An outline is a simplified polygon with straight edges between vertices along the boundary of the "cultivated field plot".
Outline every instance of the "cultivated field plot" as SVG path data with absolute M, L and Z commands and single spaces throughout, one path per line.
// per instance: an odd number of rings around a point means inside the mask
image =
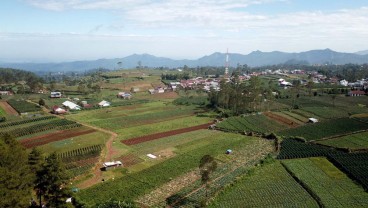
M 310 191 L 319 199 L 319 203 L 324 207 L 368 207 L 368 193 L 364 192 L 363 188 L 357 185 L 349 178 L 325 158 L 306 158 L 304 159 L 284 160 L 282 162 L 291 173 Z
M 0 116 L 4 116 L 6 117 L 8 115 L 15 115 L 15 116 L 19 115 L 18 112 L 5 101 L 0 101 Z
M 325 140 L 318 141 L 317 143 L 325 145 L 334 147 L 343 148 L 354 150 L 364 149 L 368 149 L 368 132 L 362 132 L 364 133 L 353 134 L 346 136 L 341 137 L 333 139 Z
M 190 142 L 187 144 L 173 147 L 179 149 L 176 152 L 176 156 L 165 160 L 155 165 L 138 172 L 129 173 L 121 178 L 116 178 L 112 181 L 106 181 L 102 184 L 99 184 L 87 189 L 83 190 L 79 193 L 79 197 L 90 205 L 92 205 L 99 202 L 107 197 L 116 197 L 116 199 L 135 199 L 140 196 L 148 193 L 155 188 L 193 169 L 197 168 L 198 162 L 203 155 L 208 154 L 215 156 L 225 153 L 226 149 L 231 148 L 235 150 L 238 149 L 246 149 L 254 143 L 258 139 L 254 138 L 247 138 L 241 135 L 218 132 L 216 132 L 216 135 L 210 135 L 206 139 L 209 143 L 202 145 L 195 145 L 195 143 Z M 154 140 L 153 142 L 157 142 L 160 140 Z
M 326 119 L 338 118 L 347 117 L 349 116 L 349 114 L 346 110 L 342 108 L 330 107 L 304 107 L 303 110 L 311 113 L 317 116 L 318 117 Z
M 305 123 L 308 122 L 308 118 L 310 117 L 306 117 L 298 114 L 291 111 L 281 111 L 283 112 L 279 112 L 281 113 L 297 120 L 301 122 L 301 123 Z
M 275 121 L 276 121 L 284 125 L 286 125 L 291 128 L 294 128 L 304 123 L 287 115 L 279 112 L 265 112 L 264 115 Z
M 139 126 L 147 124 L 152 124 L 160 122 L 174 120 L 180 118 L 186 117 L 193 116 L 195 112 L 195 107 L 187 106 L 177 106 L 169 104 L 165 104 L 162 102 L 152 102 L 154 103 L 149 103 L 131 106 L 113 107 L 115 108 L 104 109 L 89 111 L 81 112 L 77 114 L 70 115 L 66 116 L 71 119 L 86 122 L 92 125 L 107 129 L 114 131 L 124 128 Z
M 368 129 L 368 124 L 355 119 L 345 118 L 339 118 L 313 124 L 306 125 L 295 128 L 283 130 L 277 133 L 280 135 L 288 137 L 289 136 L 301 136 L 307 140 L 307 141 L 323 139 L 323 138 L 348 134 L 353 132 L 360 131 Z
M 227 187 L 223 192 L 219 194 L 209 207 L 213 208 L 218 207 L 228 208 L 241 207 L 319 207 L 317 203 L 306 190 L 304 190 L 302 186 L 296 182 L 293 178 L 278 161 L 271 164 L 267 164 L 261 167 L 257 167 L 252 175 L 247 175 L 235 183 L 235 185 Z
M 11 99 L 7 101 L 9 105 L 13 107 L 18 113 L 22 113 L 33 112 L 41 111 L 41 109 L 40 107 L 36 105 L 23 100 L 19 100 Z
M 269 132 L 273 132 L 288 128 L 288 126 L 274 121 L 262 114 L 258 115 L 252 115 L 241 117 L 231 117 L 217 124 L 216 123 L 216 128 L 227 131 L 244 132 L 258 132 L 262 133 Z

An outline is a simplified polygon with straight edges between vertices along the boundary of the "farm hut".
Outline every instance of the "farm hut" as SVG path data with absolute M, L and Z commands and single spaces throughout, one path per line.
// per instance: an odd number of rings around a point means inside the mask
M 113 161 L 111 162 L 107 162 L 103 163 L 103 168 L 102 166 L 101 170 L 105 170 L 105 171 L 111 168 L 113 168 L 118 167 L 123 165 L 121 161 Z
M 70 101 L 66 101 L 62 103 L 62 105 L 70 109 L 71 110 L 81 110 L 81 107 L 78 105 Z
M 65 114 L 67 111 L 65 109 L 61 108 L 58 106 L 53 106 L 52 111 L 52 113 L 59 115 L 60 114 Z
M 314 118 L 309 118 L 308 121 L 310 123 L 317 123 L 318 121 L 318 119 Z
M 163 88 L 161 88 L 161 87 L 157 89 L 157 93 L 164 93 L 165 92 Z
M 104 100 L 102 101 L 99 103 L 98 102 L 98 106 L 103 107 L 107 107 L 111 105 L 111 103 L 107 101 Z
M 108 167 L 113 167 L 122 166 L 122 162 L 120 161 L 114 161 L 110 162 L 107 162 L 103 163 L 103 165 L 105 168 Z

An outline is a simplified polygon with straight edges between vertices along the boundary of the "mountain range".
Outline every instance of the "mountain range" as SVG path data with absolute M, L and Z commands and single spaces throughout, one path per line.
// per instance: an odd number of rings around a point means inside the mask
M 79 71 L 101 68 L 112 69 L 123 68 L 125 69 L 138 67 L 138 65 L 150 67 L 166 67 L 173 68 L 182 67 L 186 64 L 188 67 L 207 66 L 224 66 L 227 54 L 217 52 L 210 55 L 194 60 L 177 60 L 145 54 L 134 54 L 123 58 L 107 59 L 102 59 L 87 61 L 80 61 L 53 63 L 0 63 L 0 67 L 6 67 L 26 70 L 31 71 L 47 71 L 56 72 Z M 235 53 L 229 53 L 229 65 L 235 67 L 239 64 L 246 64 L 251 67 L 291 63 L 316 64 L 345 64 L 350 63 L 359 64 L 368 63 L 368 50 L 355 53 L 348 53 L 338 52 L 328 49 L 322 50 L 314 50 L 297 53 L 289 53 L 277 51 L 269 52 L 254 51 L 246 55 Z

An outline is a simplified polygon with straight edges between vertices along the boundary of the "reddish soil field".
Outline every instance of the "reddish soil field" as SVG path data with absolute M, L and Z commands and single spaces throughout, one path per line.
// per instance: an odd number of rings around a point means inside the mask
M 144 160 L 132 154 L 127 154 L 129 155 L 124 155 L 116 159 L 117 161 L 121 161 L 123 163 L 123 167 L 128 167 L 139 163 L 144 161 Z
M 5 112 L 9 115 L 19 115 L 17 111 L 13 108 L 5 101 L 0 101 L 0 107 L 5 110 Z
M 295 128 L 293 127 L 298 127 L 299 125 L 295 122 L 279 115 L 271 113 L 272 112 L 266 112 L 263 114 L 270 118 L 274 120 L 283 124 L 285 124 L 289 126 L 290 127 Z
M 211 125 L 214 123 L 206 123 L 208 124 L 204 124 L 196 126 L 185 128 L 175 130 L 164 132 L 158 133 L 140 137 L 124 140 L 120 141 L 123 143 L 129 146 L 145 142 L 162 138 L 179 134 L 185 133 L 202 129 L 206 129 Z
M 21 139 L 20 143 L 27 148 L 32 148 L 38 146 L 39 146 L 53 142 L 58 141 L 64 140 L 73 137 L 87 134 L 97 131 L 94 129 L 87 129 L 89 130 L 80 131 L 70 130 L 60 131 L 44 135 L 31 138 L 22 140 Z

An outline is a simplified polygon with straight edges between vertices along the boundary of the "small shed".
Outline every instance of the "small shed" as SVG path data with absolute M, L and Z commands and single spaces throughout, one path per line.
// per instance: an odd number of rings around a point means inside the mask
M 98 106 L 103 107 L 107 107 L 111 105 L 111 103 L 107 101 L 104 100 L 102 101 L 99 103 L 98 102 Z
M 58 106 L 53 106 L 52 111 L 52 113 L 59 115 L 60 114 L 65 114 L 67 111 L 65 109 L 61 108 Z
M 230 150 L 229 148 L 226 152 L 226 154 L 231 154 L 232 152 L 231 148 Z
M 70 101 L 66 101 L 62 103 L 62 105 L 72 110 L 81 110 L 81 107 L 78 105 Z
M 61 98 L 61 94 L 62 96 L 61 92 L 51 92 L 50 94 L 50 98 Z
M 318 119 L 314 118 L 309 118 L 308 121 L 310 123 L 317 123 L 318 121 Z

